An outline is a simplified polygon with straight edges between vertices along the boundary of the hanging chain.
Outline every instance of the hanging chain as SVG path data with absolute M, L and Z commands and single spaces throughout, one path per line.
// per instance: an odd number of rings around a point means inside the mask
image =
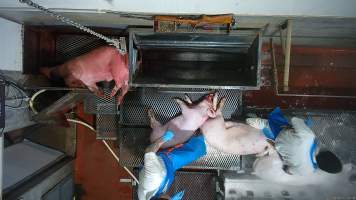
M 116 47 L 120 54 L 124 55 L 127 51 L 126 48 L 126 44 L 125 37 L 120 37 L 120 39 L 112 39 L 105 36 L 92 30 L 91 29 L 80 24 L 72 20 L 50 10 L 38 4 L 37 4 L 30 0 L 18 0 L 22 3 L 26 3 L 29 6 L 35 8 L 44 12 L 54 17 L 58 20 L 75 27 L 81 30 L 97 37 L 107 42 L 107 43 Z

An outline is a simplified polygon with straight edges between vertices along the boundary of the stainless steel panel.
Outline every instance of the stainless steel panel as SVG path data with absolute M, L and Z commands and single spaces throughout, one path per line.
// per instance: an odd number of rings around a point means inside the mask
M 258 30 L 250 31 L 240 30 L 234 31 L 229 34 L 203 34 L 193 33 L 189 34 L 183 33 L 153 33 L 147 30 L 139 29 L 132 29 L 130 32 L 129 51 L 130 85 L 134 87 L 189 88 L 233 89 L 259 89 L 260 83 L 260 62 L 261 38 Z
M 316 185 L 299 186 L 287 185 L 283 185 L 269 182 L 259 179 L 253 175 L 246 175 L 230 173 L 224 173 L 224 186 L 225 200 L 287 200 L 285 199 L 292 200 L 292 199 L 305 200 L 316 199 L 314 200 L 335 199 L 348 199 L 351 197 L 352 193 L 343 194 L 342 192 L 335 192 L 334 195 L 330 195 L 330 192 L 325 192 L 325 188 L 323 189 Z

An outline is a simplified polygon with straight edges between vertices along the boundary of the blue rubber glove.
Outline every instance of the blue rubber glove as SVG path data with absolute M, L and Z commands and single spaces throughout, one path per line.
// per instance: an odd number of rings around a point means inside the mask
M 173 139 L 174 135 L 175 134 L 171 131 L 169 130 L 168 129 L 162 137 L 162 140 L 165 142 L 167 142 Z
M 181 200 L 183 198 L 184 194 L 184 190 L 179 192 L 178 192 L 171 197 L 171 200 Z

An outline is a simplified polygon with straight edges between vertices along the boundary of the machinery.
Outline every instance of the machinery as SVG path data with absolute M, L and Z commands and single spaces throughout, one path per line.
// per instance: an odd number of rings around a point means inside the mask
M 160 122 L 164 123 L 179 113 L 179 108 L 171 98 L 176 97 L 183 98 L 186 93 L 194 100 L 214 89 L 227 98 L 223 113 L 225 119 L 243 120 L 247 115 L 253 113 L 263 117 L 275 106 L 281 105 L 287 117 L 296 116 L 303 118 L 310 118 L 313 122 L 311 128 L 315 131 L 322 148 L 334 151 L 345 165 L 354 166 L 356 161 L 356 115 L 355 86 L 352 75 L 355 75 L 355 66 L 352 60 L 356 53 L 356 38 L 351 37 L 339 43 L 339 47 L 319 47 L 321 43 L 325 44 L 325 39 L 322 35 L 310 43 L 310 38 L 296 36 L 296 46 L 292 46 L 291 26 L 294 22 L 302 34 L 307 20 L 285 18 L 256 19 L 231 15 L 188 15 L 180 16 L 144 15 L 106 12 L 105 25 L 93 24 L 80 17 L 82 24 L 33 2 L 27 0 L 22 2 L 42 12 L 0 9 L 0 16 L 23 22 L 23 73 L 11 76 L 23 81 L 24 88 L 34 94 L 44 89 L 47 98 L 39 96 L 35 106 L 38 113 L 31 113 L 30 119 L 25 119 L 27 132 L 32 124 L 46 124 L 46 128 L 31 130 L 43 133 L 48 131 L 48 124 L 55 126 L 62 125 L 62 115 L 72 120 L 74 114 L 70 112 L 79 102 L 83 102 L 84 113 L 95 116 L 96 140 L 117 142 L 115 148 L 120 165 L 136 177 L 143 158 L 144 150 L 149 143 L 150 132 L 147 109 L 152 108 Z M 317 187 L 282 185 L 267 183 L 253 175 L 252 167 L 255 157 L 226 154 L 208 146 L 207 155 L 178 171 L 169 195 L 185 189 L 185 199 L 326 199 L 330 198 L 347 199 L 355 198 L 355 170 L 351 167 L 347 180 L 350 185 L 336 186 L 334 191 L 325 192 L 323 188 Z M 38 74 L 38 67 L 59 64 L 105 44 L 114 45 L 121 54 L 129 53 L 129 82 L 130 90 L 121 105 L 117 105 L 115 98 L 100 98 L 84 89 L 66 87 L 63 83 L 50 82 Z M 45 150 L 56 155 L 53 162 L 57 162 L 57 172 L 65 168 L 56 188 L 40 191 L 45 194 L 35 198 L 50 199 L 70 199 L 74 188 L 71 168 L 74 149 L 65 145 L 60 152 L 49 148 Z M 10 189 L 3 187 L 3 192 L 8 199 L 32 199 L 29 190 Z M 134 25 L 122 22 L 120 26 L 114 27 L 113 20 L 106 20 L 113 16 L 151 22 Z M 19 144 L 36 148 L 44 148 L 31 143 L 36 142 L 48 146 L 47 142 L 40 141 L 41 134 Z M 43 22 L 22 20 L 18 12 L 40 18 Z M 137 185 L 132 177 L 132 199 L 136 199 Z M 113 84 L 99 83 L 107 95 Z M 316 24 L 322 26 L 325 21 L 312 18 Z M 7 126 L 6 133 L 19 128 Z M 59 190 L 65 190 L 67 195 L 56 195 Z M 339 32 L 329 31 L 336 34 L 332 41 L 336 42 Z M 17 146 L 11 145 L 4 149 L 9 151 Z M 35 180 L 36 174 L 32 174 L 28 180 Z M 65 26 L 58 26 L 57 22 L 65 22 Z M 356 20 L 352 17 L 348 22 L 352 24 Z M 335 56 L 332 60 L 328 60 L 327 55 Z M 328 82 L 317 78 L 330 78 Z M 58 150 L 58 145 L 49 145 Z M 69 138 L 71 144 L 76 140 Z M 317 59 L 324 59 L 320 64 Z M 284 38 L 283 31 L 288 32 Z M 340 22 L 334 19 L 334 24 Z

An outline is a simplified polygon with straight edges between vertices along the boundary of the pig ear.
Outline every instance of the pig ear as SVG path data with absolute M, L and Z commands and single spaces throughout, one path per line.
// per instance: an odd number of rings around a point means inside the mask
M 222 98 L 221 98 L 217 106 L 217 110 L 220 110 L 221 111 L 226 101 L 226 98 L 224 97 Z
M 207 115 L 211 118 L 215 118 L 216 116 L 216 110 L 212 109 L 209 109 L 207 113 Z
M 213 108 L 216 112 L 217 109 L 218 99 L 218 95 L 217 91 L 214 95 L 213 102 Z
M 186 94 L 184 94 L 184 99 L 188 104 L 192 104 L 193 103 L 190 97 Z
M 185 102 L 182 100 L 178 98 L 174 98 L 174 99 L 179 105 L 182 111 L 182 113 L 186 111 L 188 108 Z

